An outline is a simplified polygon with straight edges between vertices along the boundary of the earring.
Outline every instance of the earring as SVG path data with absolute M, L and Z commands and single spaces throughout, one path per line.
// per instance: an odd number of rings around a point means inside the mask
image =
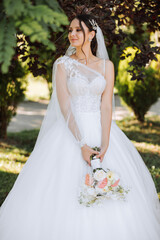
M 89 38 L 87 39 L 91 42 L 93 40 Z

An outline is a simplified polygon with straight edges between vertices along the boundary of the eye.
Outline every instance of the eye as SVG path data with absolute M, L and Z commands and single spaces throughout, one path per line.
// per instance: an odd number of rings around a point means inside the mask
M 80 29 L 75 30 L 78 32 L 82 30 Z M 72 30 L 68 30 L 68 32 L 72 32 Z

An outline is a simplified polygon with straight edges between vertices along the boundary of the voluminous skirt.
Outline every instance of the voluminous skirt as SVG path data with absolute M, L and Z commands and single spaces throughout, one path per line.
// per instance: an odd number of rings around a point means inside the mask
M 84 173 L 88 167 L 82 156 L 80 148 L 69 130 L 60 121 L 55 123 L 39 144 L 37 144 L 20 173 L 13 187 L 3 203 L 0 210 L 0 240 L 98 240 L 96 239 L 105 240 L 109 239 L 114 240 L 160 240 L 160 207 L 155 186 L 150 173 L 138 152 L 132 143 L 116 124 L 113 120 L 111 125 L 109 146 L 102 163 L 104 169 L 108 168 L 120 174 L 122 181 L 132 188 L 128 195 L 127 201 L 105 200 L 102 205 L 87 207 L 78 202 L 77 196 Z M 87 144 L 92 147 L 101 145 L 101 133 L 100 112 L 92 113 L 77 113 L 78 125 L 84 132 Z

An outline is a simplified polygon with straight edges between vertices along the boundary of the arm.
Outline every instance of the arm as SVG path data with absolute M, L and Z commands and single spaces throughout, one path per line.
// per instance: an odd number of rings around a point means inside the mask
M 60 109 L 65 121 L 69 128 L 71 132 L 77 141 L 81 148 L 83 158 L 91 167 L 90 159 L 90 155 L 94 154 L 92 153 L 98 154 L 99 152 L 94 150 L 91 148 L 86 144 L 85 143 L 83 136 L 82 136 L 78 127 L 72 111 L 72 107 L 70 99 L 70 94 L 67 87 L 67 76 L 64 64 L 61 63 L 57 65 L 57 68 L 55 76 L 55 83 L 56 91 L 58 102 Z
M 114 67 L 113 63 L 109 60 L 106 60 L 105 69 L 106 69 L 105 74 L 105 78 L 107 82 L 105 89 L 102 95 L 101 108 L 101 124 L 102 128 L 101 147 L 101 151 L 99 155 L 96 157 L 100 157 L 102 161 L 109 144 L 110 131 L 112 118 L 112 100 L 114 84 Z
M 76 123 L 72 110 L 70 97 L 71 97 L 67 87 L 67 74 L 65 68 L 64 63 L 58 63 L 55 75 L 55 80 L 56 92 L 59 105 L 60 109 L 65 121 L 71 132 L 77 141 L 81 148 L 84 143 L 83 141 L 84 141 L 79 129 Z

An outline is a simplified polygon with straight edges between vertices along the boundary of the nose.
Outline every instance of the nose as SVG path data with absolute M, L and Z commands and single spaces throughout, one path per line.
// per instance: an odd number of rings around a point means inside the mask
M 70 32 L 71 36 L 75 36 L 76 34 L 75 30 L 73 30 Z

